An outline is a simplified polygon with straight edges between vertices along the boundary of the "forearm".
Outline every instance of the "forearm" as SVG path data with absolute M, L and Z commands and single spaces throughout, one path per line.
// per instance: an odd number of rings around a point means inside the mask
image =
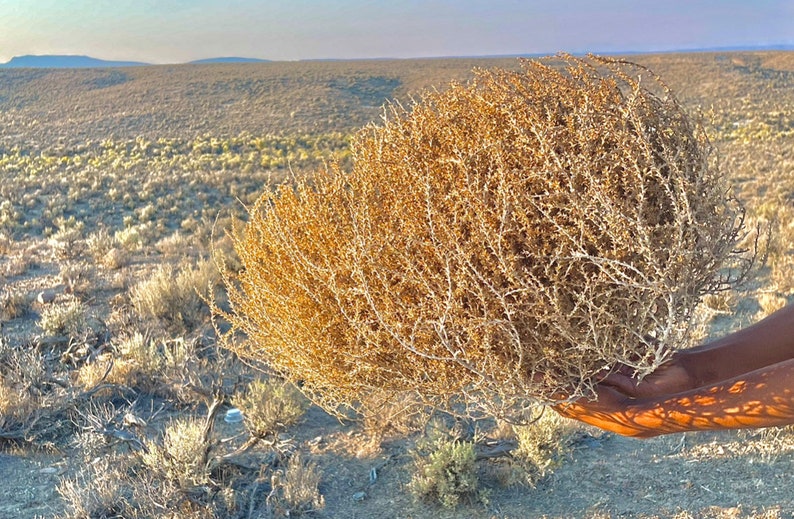
M 685 367 L 693 379 L 694 387 L 712 384 L 794 358 L 794 305 L 790 305 L 769 316 L 756 324 L 708 344 L 679 352 L 681 365 Z
M 794 358 L 718 384 L 702 387 L 662 398 L 633 399 L 625 398 L 615 399 L 616 393 L 610 391 L 606 398 L 588 403 L 576 402 L 556 407 L 559 413 L 625 436 L 646 437 L 679 432 L 709 430 L 750 428 L 794 424 Z

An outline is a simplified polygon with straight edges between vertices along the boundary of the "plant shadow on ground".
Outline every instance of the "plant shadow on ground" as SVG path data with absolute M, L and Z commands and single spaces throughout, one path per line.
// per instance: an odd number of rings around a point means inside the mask
M 279 183 L 334 156 L 343 159 L 351 130 L 377 118 L 382 94 L 405 99 L 420 89 L 468 77 L 472 65 L 516 67 L 512 59 L 373 63 L 279 64 L 273 67 L 141 68 L 117 77 L 96 71 L 0 72 L 0 316 L 3 346 L 0 356 L 0 518 L 64 517 L 80 493 L 99 503 L 108 491 L 80 479 L 80 470 L 111 471 L 123 468 L 149 486 L 130 486 L 105 515 L 162 494 L 146 493 L 157 486 L 185 509 L 138 511 L 140 517 L 267 517 L 291 510 L 320 518 L 550 518 L 573 517 L 700 518 L 791 517 L 794 506 L 790 481 L 794 460 L 794 433 L 789 429 L 750 432 L 691 434 L 639 441 L 572 426 L 557 457 L 530 485 L 508 456 L 482 458 L 475 465 L 479 486 L 488 490 L 486 499 L 463 497 L 456 509 L 418 498 L 410 490 L 424 436 L 404 433 L 388 423 L 342 423 L 312 405 L 297 423 L 267 431 L 249 449 L 214 466 L 209 476 L 196 467 L 183 478 L 152 470 L 141 452 L 162 453 L 167 430 L 204 432 L 215 389 L 227 392 L 214 420 L 209 457 L 234 453 L 252 438 L 243 424 L 226 424 L 223 414 L 262 373 L 241 364 L 224 371 L 207 310 L 189 287 L 214 283 L 206 268 L 212 247 L 231 250 L 224 236 L 268 182 Z M 767 267 L 752 287 L 703 301 L 704 335 L 719 336 L 772 312 L 794 296 L 794 155 L 794 55 L 790 53 L 704 53 L 635 57 L 661 75 L 691 111 L 703 110 L 709 134 L 747 209 L 750 222 L 774 226 Z M 76 94 L 81 100 L 79 113 L 67 121 L 48 108 L 70 106 Z M 477 430 L 476 440 L 509 438 L 493 424 Z M 449 426 L 454 441 L 472 440 L 452 422 Z M 182 280 L 172 286 L 161 281 L 170 274 Z M 319 497 L 310 491 L 319 473 Z M 284 485 L 285 481 L 303 481 L 296 489 Z M 257 107 L 246 112 L 243 97 Z M 149 88 L 163 95 L 145 97 Z M 301 463 L 288 464 L 296 452 Z

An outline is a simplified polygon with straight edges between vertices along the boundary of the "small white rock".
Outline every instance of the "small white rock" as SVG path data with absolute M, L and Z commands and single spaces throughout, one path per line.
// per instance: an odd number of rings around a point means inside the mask
M 237 408 L 230 408 L 225 415 L 224 421 L 227 423 L 239 423 L 243 421 L 243 416 L 241 410 Z
M 53 302 L 56 296 L 55 290 L 48 289 L 41 292 L 37 295 L 37 302 L 41 304 L 48 304 Z

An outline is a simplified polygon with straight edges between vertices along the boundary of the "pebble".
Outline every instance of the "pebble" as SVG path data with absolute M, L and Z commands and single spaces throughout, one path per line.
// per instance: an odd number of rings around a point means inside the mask
M 239 423 L 243 421 L 243 416 L 241 410 L 236 408 L 230 408 L 226 413 L 224 420 L 227 423 Z
M 53 302 L 56 296 L 56 292 L 52 289 L 48 289 L 43 291 L 38 294 L 36 299 L 38 303 L 43 304 L 48 304 Z
M 131 426 L 146 427 L 147 425 L 146 421 L 139 417 L 127 411 L 123 417 L 123 423 L 127 426 Z
M 363 501 L 366 497 L 367 496 L 366 492 L 362 491 L 361 491 L 354 493 L 352 497 L 354 502 L 359 502 Z

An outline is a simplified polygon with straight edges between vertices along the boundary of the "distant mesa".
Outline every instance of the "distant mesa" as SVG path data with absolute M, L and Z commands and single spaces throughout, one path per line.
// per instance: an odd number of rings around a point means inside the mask
M 145 66 L 151 63 L 128 61 L 108 61 L 87 56 L 69 55 L 26 55 L 14 57 L 6 63 L 0 63 L 0 68 L 99 68 Z M 256 63 L 271 61 L 262 59 L 239 57 L 215 57 L 188 62 L 191 64 L 238 63 Z
M 204 64 L 227 63 L 257 63 L 268 62 L 271 60 L 259 59 L 255 58 L 235 57 L 217 57 L 213 58 L 203 59 L 189 62 L 189 64 Z
M 141 66 L 148 65 L 147 63 L 128 61 L 110 61 L 93 58 L 87 56 L 65 55 L 26 55 L 14 57 L 6 63 L 0 64 L 0 68 L 89 68 L 112 67 L 120 67 Z

